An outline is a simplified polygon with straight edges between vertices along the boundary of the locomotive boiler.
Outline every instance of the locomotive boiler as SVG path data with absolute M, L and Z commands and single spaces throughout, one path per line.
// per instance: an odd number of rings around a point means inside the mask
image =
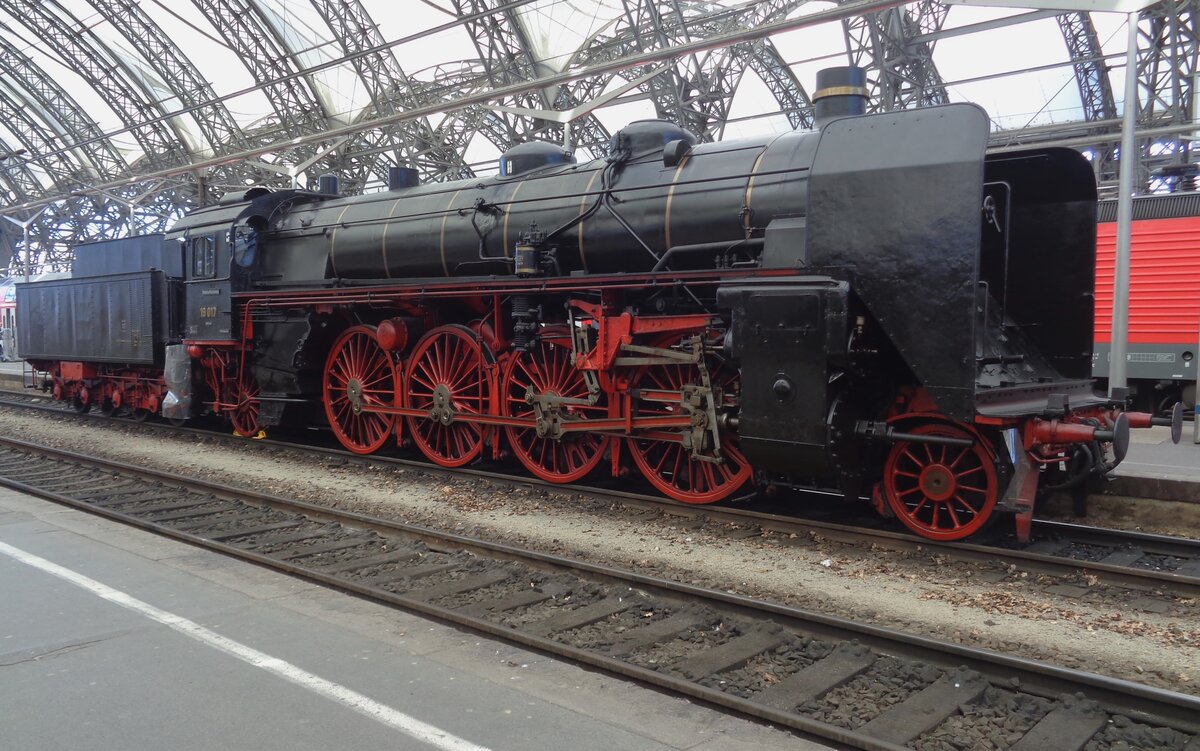
M 671 123 L 644 120 L 615 133 L 608 157 L 581 164 L 552 143 L 523 143 L 503 155 L 497 176 L 419 186 L 413 170 L 392 169 L 387 192 L 341 197 L 332 178 L 315 191 L 257 189 L 190 213 L 161 242 L 182 256 L 179 328 L 143 378 L 158 377 L 163 414 L 178 419 L 208 412 L 228 416 L 239 433 L 324 420 L 345 448 L 365 455 L 399 443 L 445 467 L 513 457 L 542 480 L 567 483 L 597 474 L 638 475 L 678 502 L 705 503 L 740 497 L 760 488 L 817 487 L 871 499 L 877 509 L 926 537 L 955 540 L 978 531 L 1000 510 L 1015 512 L 1024 537 L 1039 488 L 1067 487 L 1108 471 L 1125 455 L 1130 427 L 1150 426 L 1153 417 L 1125 412 L 1123 395 L 1095 395 L 1090 382 L 1096 197 L 1091 168 L 1076 152 L 1051 148 L 986 158 L 987 115 L 964 104 L 865 116 L 862 71 L 827 70 L 819 81 L 816 130 L 709 144 Z M 26 353 L 51 372 L 56 392 L 81 406 L 121 391 L 99 368 L 47 353 Z

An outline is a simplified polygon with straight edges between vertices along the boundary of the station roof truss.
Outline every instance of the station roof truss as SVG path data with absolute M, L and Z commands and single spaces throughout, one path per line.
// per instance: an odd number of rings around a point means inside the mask
M 1125 69 L 1121 16 L 1045 10 L 982 13 L 927 0 L 905 4 L 880 0 L 415 0 L 403 3 L 367 0 L 0 0 L 0 214 L 0 263 L 13 274 L 67 269 L 77 243 L 162 229 L 188 210 L 257 184 L 275 188 L 315 186 L 320 175 L 335 172 L 345 193 L 380 190 L 390 165 L 413 166 L 426 182 L 494 173 L 497 154 L 517 143 L 539 139 L 565 145 L 581 159 L 605 156 L 613 130 L 640 116 L 672 119 L 708 141 L 754 132 L 812 127 L 812 105 L 806 88 L 818 68 L 853 63 L 867 69 L 872 112 L 977 100 L 1007 87 L 1040 88 L 1042 104 L 992 116 L 994 150 L 1056 145 L 1082 149 L 1091 159 L 1103 192 L 1116 185 Z M 1163 0 L 1139 15 L 1136 185 L 1141 192 L 1197 188 L 1193 160 L 1200 0 Z M 1062 43 L 1055 56 L 1020 67 L 1024 55 L 1003 40 L 1048 24 Z M 808 27 L 807 16 L 832 19 Z

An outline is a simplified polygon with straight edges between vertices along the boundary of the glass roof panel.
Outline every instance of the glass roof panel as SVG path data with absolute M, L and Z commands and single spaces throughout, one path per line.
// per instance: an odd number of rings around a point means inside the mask
M 1083 114 L 1073 69 L 1063 35 L 1055 19 L 1046 18 L 971 34 L 954 36 L 937 41 L 934 59 L 946 83 L 951 100 L 975 102 L 987 110 L 992 119 L 994 130 L 1018 128 L 1082 119 Z M 1014 50 L 1021 49 L 1021 67 L 1047 69 L 1016 73 L 1011 57 L 1000 54 L 984 54 L 982 50 Z M 966 15 L 978 15 L 978 9 L 952 8 L 948 19 L 957 21 L 956 12 L 960 10 L 974 11 Z
M 60 58 L 45 51 L 46 46 L 34 32 L 16 19 L 0 11 L 0 21 L 15 34 L 9 41 L 36 65 L 61 88 L 67 91 L 79 108 L 95 121 L 102 132 L 110 132 L 122 128 L 121 120 L 108 106 L 103 99 L 75 69 L 73 65 L 63 62 Z M 122 134 L 112 139 L 114 146 L 134 158 L 141 156 L 141 151 L 130 134 Z
M 270 116 L 273 111 L 268 98 L 254 87 L 255 82 L 249 70 L 241 63 L 224 42 L 217 31 L 194 4 L 177 2 L 168 4 L 159 0 L 141 3 L 139 7 L 145 12 L 173 39 L 179 44 L 191 63 L 210 84 L 218 97 L 250 89 L 249 93 L 227 100 L 225 104 L 238 124 L 245 128 Z
M 549 71 L 560 72 L 565 69 L 575 52 L 600 32 L 613 24 L 616 18 L 624 12 L 621 4 L 615 0 L 540 0 L 517 10 L 516 14 L 536 63 Z
M 333 40 L 330 28 L 312 3 L 289 0 L 253 0 L 253 4 L 261 12 L 285 47 L 297 61 L 301 70 L 344 57 L 345 52 L 337 41 Z M 332 125 L 342 125 L 355 120 L 360 110 L 370 104 L 370 97 L 365 87 L 350 63 L 342 63 L 307 76 L 326 112 L 333 121 Z
M 791 124 L 786 115 L 779 113 L 779 103 L 760 77 L 751 70 L 747 70 L 741 79 L 731 105 L 722 138 L 726 139 L 751 137 L 784 133 L 792 130 Z
M 454 61 L 471 60 L 478 56 L 470 35 L 461 24 L 433 33 L 433 29 L 456 22 L 453 13 L 441 9 L 445 2 L 437 3 L 411 0 L 402 4 L 391 0 L 361 0 L 386 42 L 408 40 L 391 48 L 405 74 L 427 81 L 432 80 L 432 68 Z

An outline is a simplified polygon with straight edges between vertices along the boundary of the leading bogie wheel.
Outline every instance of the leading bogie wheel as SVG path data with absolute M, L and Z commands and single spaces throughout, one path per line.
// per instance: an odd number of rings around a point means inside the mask
M 884 495 L 892 511 L 905 526 L 922 537 L 943 541 L 962 539 L 982 529 L 990 519 L 999 495 L 998 482 L 994 458 L 973 432 L 951 424 L 932 423 L 917 426 L 906 431 L 913 434 L 973 440 L 971 447 L 949 446 L 913 441 L 900 441 L 893 446 L 885 462 L 883 484 Z
M 585 431 L 564 431 L 559 435 L 553 435 L 554 424 L 607 417 L 608 408 L 602 398 L 595 404 L 556 404 L 557 414 L 543 414 L 542 431 L 532 428 L 505 427 L 505 435 L 514 453 L 524 466 L 537 477 L 550 482 L 567 483 L 578 481 L 591 472 L 603 458 L 609 442 L 609 436 Z M 527 396 L 542 395 L 584 402 L 590 395 L 582 373 L 571 363 L 572 349 L 569 330 L 563 325 L 545 328 L 531 350 L 514 350 L 506 366 L 501 387 L 501 409 L 504 416 L 534 418 L 538 412 Z
M 714 503 L 731 497 L 749 481 L 753 473 L 750 464 L 738 448 L 736 433 L 723 429 L 719 434 L 721 444 L 719 457 L 707 446 L 701 457 L 694 456 L 692 450 L 680 442 L 632 437 L 626 441 L 636 465 L 649 482 L 662 493 L 680 502 L 692 504 Z M 702 386 L 701 370 L 697 364 L 690 363 L 651 364 L 640 369 L 632 380 L 639 391 L 678 392 L 683 386 Z M 706 361 L 712 387 L 720 394 L 720 403 L 715 407 L 719 414 L 733 400 L 737 389 L 738 371 L 714 359 Z M 635 417 L 678 415 L 684 410 L 681 404 L 642 399 L 635 402 Z M 659 341 L 655 346 L 665 348 L 680 340 L 680 336 Z
M 423 411 L 421 416 L 407 418 L 411 438 L 420 451 L 434 463 L 447 467 L 461 467 L 473 461 L 482 453 L 486 435 L 483 426 L 468 421 L 471 415 L 489 413 L 491 393 L 486 363 L 491 360 L 490 355 L 473 331 L 463 326 L 445 325 L 430 330 L 418 342 L 409 358 L 405 388 L 405 407 Z
M 340 443 L 350 451 L 359 454 L 369 454 L 380 450 L 395 432 L 396 416 L 369 411 L 370 406 L 398 407 L 401 390 L 400 371 L 392 355 L 379 346 L 373 326 L 360 325 L 349 328 L 334 342 L 327 360 L 323 380 L 323 401 L 330 426 Z

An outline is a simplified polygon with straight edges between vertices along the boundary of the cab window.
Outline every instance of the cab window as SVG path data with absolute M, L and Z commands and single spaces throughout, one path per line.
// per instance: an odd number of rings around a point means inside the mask
M 192 278 L 197 279 L 214 278 L 216 269 L 215 254 L 215 238 L 210 235 L 191 239 L 191 246 Z

